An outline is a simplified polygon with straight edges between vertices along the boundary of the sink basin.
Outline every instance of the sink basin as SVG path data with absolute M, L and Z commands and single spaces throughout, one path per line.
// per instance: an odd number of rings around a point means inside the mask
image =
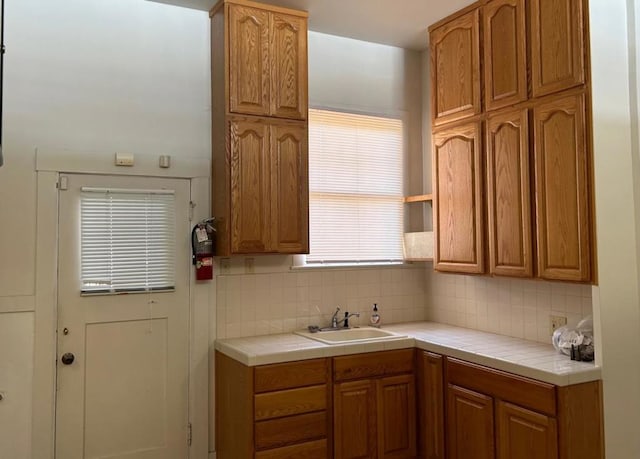
M 407 338 L 407 335 L 401 335 L 388 331 L 371 327 L 365 327 L 361 328 L 355 328 L 335 330 L 328 330 L 312 333 L 306 330 L 294 332 L 301 336 L 327 344 L 333 345 L 357 343 L 362 343 L 393 340 Z

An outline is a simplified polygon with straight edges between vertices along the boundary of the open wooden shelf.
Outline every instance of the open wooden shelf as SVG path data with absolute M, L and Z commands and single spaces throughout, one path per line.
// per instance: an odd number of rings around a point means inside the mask
M 406 203 L 421 202 L 431 202 L 432 200 L 432 194 L 423 194 L 421 195 L 406 196 L 404 199 L 405 204 Z

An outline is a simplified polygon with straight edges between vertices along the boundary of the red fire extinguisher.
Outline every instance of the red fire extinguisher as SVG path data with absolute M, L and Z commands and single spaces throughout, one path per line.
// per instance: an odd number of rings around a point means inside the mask
M 209 280 L 213 279 L 213 256 L 215 255 L 216 239 L 216 231 L 213 218 L 199 222 L 195 225 L 192 231 L 192 262 L 196 269 L 196 280 Z

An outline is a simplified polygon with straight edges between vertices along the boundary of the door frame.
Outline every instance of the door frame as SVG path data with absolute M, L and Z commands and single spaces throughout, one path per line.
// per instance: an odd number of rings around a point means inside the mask
M 35 308 L 32 415 L 32 457 L 39 459 L 55 459 L 55 413 L 56 391 L 58 247 L 58 184 L 60 173 L 77 173 L 99 175 L 121 175 L 189 179 L 191 199 L 194 204 L 192 221 L 197 221 L 210 216 L 210 175 L 202 176 L 203 171 L 210 171 L 210 160 L 196 160 L 180 162 L 180 158 L 174 159 L 172 169 L 157 169 L 157 155 L 136 155 L 136 160 L 143 166 L 123 169 L 113 166 L 113 153 L 91 154 L 39 150 L 36 155 L 37 201 Z M 215 279 L 206 283 L 196 283 L 194 270 L 189 270 L 189 386 L 188 417 L 192 427 L 192 443 L 188 453 L 190 458 L 207 457 L 209 449 L 209 325 L 210 321 L 209 308 L 210 298 L 215 298 Z

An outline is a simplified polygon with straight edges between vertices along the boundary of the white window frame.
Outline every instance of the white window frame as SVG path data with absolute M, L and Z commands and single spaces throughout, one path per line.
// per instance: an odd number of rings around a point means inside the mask
M 408 171 L 409 149 L 408 126 L 409 126 L 408 115 L 406 111 L 382 111 L 339 106 L 310 105 L 310 109 L 329 111 L 350 114 L 396 119 L 401 121 L 403 132 L 403 185 L 402 183 L 403 194 L 406 195 L 408 187 Z M 301 269 L 342 269 L 351 267 L 368 268 L 374 269 L 383 266 L 401 266 L 406 264 L 403 250 L 402 259 L 391 261 L 352 261 L 324 263 L 307 263 L 306 254 L 293 255 L 291 270 Z M 406 231 L 406 227 L 408 215 L 405 211 L 403 217 L 403 231 Z M 310 245 L 313 243 L 310 239 Z

